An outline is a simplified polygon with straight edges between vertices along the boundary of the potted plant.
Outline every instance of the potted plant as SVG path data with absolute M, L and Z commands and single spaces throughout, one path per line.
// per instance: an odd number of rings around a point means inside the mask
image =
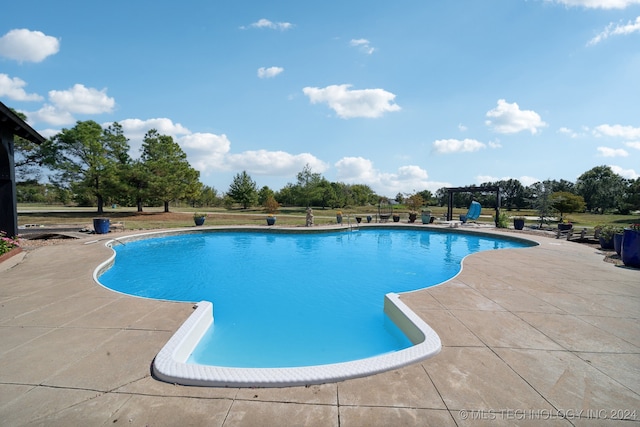
M 195 212 L 193 215 L 194 222 L 196 226 L 202 226 L 204 223 L 207 216 L 206 214 L 202 213 Z
M 342 213 L 341 211 L 337 211 L 336 214 L 336 218 L 337 224 L 341 224 L 342 222 Z
M 562 231 L 566 231 L 572 229 L 573 225 L 568 219 L 562 219 L 558 224 L 558 229 Z
M 276 220 L 276 216 L 275 215 L 280 205 L 271 194 L 266 199 L 264 203 L 265 210 L 267 211 L 268 215 L 266 219 L 267 225 L 271 226 L 275 224 Z
M 109 233 L 110 225 L 110 219 L 108 218 L 94 218 L 93 220 L 93 224 L 94 230 L 96 234 L 105 234 Z
M 636 223 L 627 228 L 624 229 L 621 252 L 621 257 L 624 265 L 632 267 L 640 268 L 640 224 Z
M 514 228 L 517 230 L 523 230 L 525 222 L 525 218 L 521 216 L 517 216 L 513 218 Z
M 410 211 L 409 214 L 409 222 L 414 223 L 417 218 L 417 212 L 425 203 L 424 198 L 418 193 L 416 193 L 407 198 L 406 204 Z
M 399 222 L 400 218 L 400 215 L 398 214 L 394 214 L 392 215 L 393 221 L 394 222 Z
M 599 235 L 599 242 L 602 249 L 614 249 L 613 236 L 619 231 L 619 227 L 611 225 L 603 225 L 595 227 L 600 230 Z
M 613 237 L 614 249 L 617 255 L 619 256 L 621 255 L 622 243 L 624 235 L 624 229 L 621 229 L 621 230 L 615 233 Z
M 560 223 L 566 224 L 572 221 L 563 218 L 565 213 L 581 212 L 585 210 L 586 205 L 583 197 L 569 192 L 561 191 L 551 192 L 548 198 L 548 201 L 553 209 L 560 213 Z
M 371 215 L 367 215 L 366 220 L 367 218 L 367 223 L 370 223 L 372 219 L 372 216 Z
M 428 224 L 432 222 L 431 212 L 432 211 L 428 209 L 424 209 L 421 213 L 421 219 L 423 224 Z

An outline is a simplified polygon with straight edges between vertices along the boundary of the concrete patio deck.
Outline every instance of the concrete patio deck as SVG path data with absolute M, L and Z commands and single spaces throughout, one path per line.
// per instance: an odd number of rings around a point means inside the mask
M 84 244 L 98 237 L 90 236 L 23 252 L 0 265 L 0 425 L 9 426 L 131 425 L 136 426 L 375 426 L 538 425 L 577 426 L 640 425 L 640 271 L 603 262 L 603 255 L 589 246 L 542 236 L 525 236 L 541 243 L 534 248 L 485 252 L 468 257 L 459 276 L 439 286 L 403 295 L 402 299 L 441 335 L 442 353 L 426 361 L 383 374 L 325 385 L 272 389 L 203 388 L 173 385 L 153 379 L 149 369 L 155 355 L 192 311 L 192 304 L 152 301 L 120 295 L 96 285 L 91 273 L 111 252 L 102 242 Z

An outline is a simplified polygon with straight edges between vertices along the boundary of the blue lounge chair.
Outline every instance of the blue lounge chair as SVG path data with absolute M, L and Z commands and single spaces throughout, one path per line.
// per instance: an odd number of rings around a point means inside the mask
M 481 211 L 481 207 L 480 203 L 476 201 L 472 201 L 468 211 L 466 215 L 460 215 L 460 220 L 463 224 L 470 220 L 476 220 L 479 218 Z

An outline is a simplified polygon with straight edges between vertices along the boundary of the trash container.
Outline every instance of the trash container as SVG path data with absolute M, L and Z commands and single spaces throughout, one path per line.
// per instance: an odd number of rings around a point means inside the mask
M 110 222 L 109 218 L 94 218 L 93 221 L 94 230 L 96 234 L 106 234 L 109 232 L 110 226 Z

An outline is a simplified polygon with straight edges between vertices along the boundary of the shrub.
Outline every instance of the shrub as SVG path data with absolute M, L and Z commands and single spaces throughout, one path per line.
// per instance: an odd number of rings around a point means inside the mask
M 421 207 L 425 205 L 425 202 L 423 197 L 418 193 L 411 195 L 405 202 L 407 206 L 410 210 L 412 212 L 417 212 Z
M 266 199 L 264 203 L 264 207 L 266 211 L 270 214 L 275 214 L 278 210 L 280 206 L 278 202 L 276 200 L 272 195 L 269 195 Z
M 7 237 L 6 232 L 2 231 L 0 231 L 0 256 L 8 252 L 17 247 L 19 247 L 19 243 L 17 239 Z
M 497 224 L 497 228 L 508 228 L 509 224 L 509 219 L 508 215 L 504 213 L 500 213 L 500 215 L 498 217 L 496 224 Z

